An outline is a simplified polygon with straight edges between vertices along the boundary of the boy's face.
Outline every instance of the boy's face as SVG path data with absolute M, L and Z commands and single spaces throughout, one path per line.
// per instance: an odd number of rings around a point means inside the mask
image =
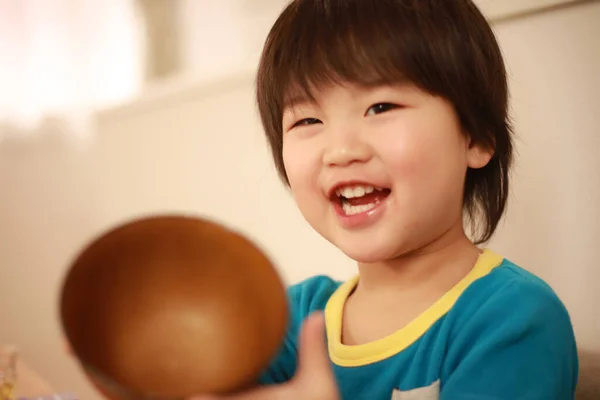
M 472 144 L 462 131 L 456 114 L 451 104 L 441 98 L 433 96 L 410 84 L 366 88 L 350 85 L 333 86 L 314 91 L 316 102 L 301 102 L 285 109 L 283 117 L 283 158 L 292 193 L 303 215 L 315 230 L 349 256 L 359 262 L 368 263 L 385 261 L 421 248 L 449 232 L 462 232 L 462 205 L 464 181 L 467 168 L 481 168 L 490 160 L 491 154 Z

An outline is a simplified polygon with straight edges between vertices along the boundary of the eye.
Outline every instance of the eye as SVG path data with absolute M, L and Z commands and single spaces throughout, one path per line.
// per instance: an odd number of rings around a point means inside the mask
M 292 128 L 295 127 L 307 125 L 312 125 L 320 123 L 321 121 L 315 118 L 305 118 L 295 123 L 292 127 Z
M 394 104 L 388 103 L 379 103 L 370 107 L 367 111 L 366 115 L 368 116 L 380 114 L 397 108 L 400 108 L 400 106 Z

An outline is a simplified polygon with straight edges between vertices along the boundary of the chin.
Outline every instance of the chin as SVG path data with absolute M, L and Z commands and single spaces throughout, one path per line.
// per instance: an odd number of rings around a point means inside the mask
M 328 240 L 347 256 L 358 263 L 365 264 L 383 263 L 410 254 L 419 248 L 421 238 L 417 235 L 411 234 L 407 231 L 398 229 L 394 231 L 389 231 L 369 232 L 368 234 L 354 235 L 349 235 L 346 233 L 339 235 L 333 234 Z
M 388 246 L 374 243 L 369 243 L 363 241 L 363 243 L 334 243 L 334 245 L 340 249 L 346 256 L 359 263 L 366 264 L 370 264 L 384 262 L 394 258 L 398 257 L 398 252 L 397 247 Z

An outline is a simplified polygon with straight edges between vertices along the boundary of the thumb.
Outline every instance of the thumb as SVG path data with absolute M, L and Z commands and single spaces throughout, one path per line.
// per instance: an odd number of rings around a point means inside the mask
M 308 317 L 303 324 L 300 335 L 298 371 L 294 379 L 303 381 L 314 382 L 318 381 L 323 382 L 332 389 L 336 388 L 335 379 L 331 366 L 331 362 L 329 357 L 325 333 L 325 320 L 322 312 L 317 312 Z

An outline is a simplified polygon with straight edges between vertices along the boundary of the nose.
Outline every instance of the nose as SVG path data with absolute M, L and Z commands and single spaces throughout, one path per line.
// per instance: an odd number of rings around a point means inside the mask
M 361 139 L 358 132 L 350 130 L 330 132 L 328 143 L 323 154 L 323 164 L 326 166 L 347 166 L 354 163 L 363 163 L 368 161 L 372 157 L 372 152 L 368 143 Z

